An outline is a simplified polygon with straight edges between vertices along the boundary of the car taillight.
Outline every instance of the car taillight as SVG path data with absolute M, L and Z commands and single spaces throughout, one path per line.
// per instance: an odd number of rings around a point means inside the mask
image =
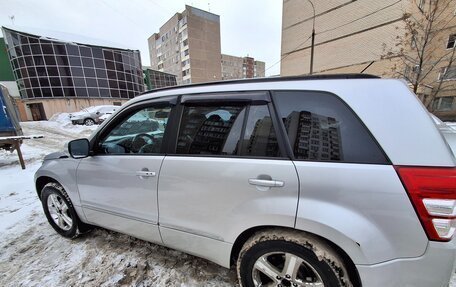
M 401 179 L 429 239 L 435 241 L 450 241 L 456 230 L 456 168 L 411 167 L 397 166 L 395 168 Z

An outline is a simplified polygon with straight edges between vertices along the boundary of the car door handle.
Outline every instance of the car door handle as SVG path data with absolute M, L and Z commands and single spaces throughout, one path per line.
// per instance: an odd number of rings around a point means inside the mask
M 269 180 L 253 178 L 248 180 L 249 184 L 258 186 L 267 187 L 282 187 L 284 186 L 284 182 L 283 181 L 273 180 Z
M 156 173 L 152 171 L 137 171 L 136 173 L 136 177 L 137 176 L 142 179 L 149 177 L 155 177 L 156 175 Z

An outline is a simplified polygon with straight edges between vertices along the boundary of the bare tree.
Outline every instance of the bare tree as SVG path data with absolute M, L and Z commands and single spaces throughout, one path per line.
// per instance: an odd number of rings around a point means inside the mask
M 398 36 L 398 42 L 395 53 L 391 49 L 384 57 L 398 56 L 400 60 L 398 64 L 394 65 L 393 72 L 397 77 L 405 78 L 410 84 L 414 93 L 417 93 L 420 87 L 429 87 L 431 91 L 425 103 L 428 108 L 435 97 L 444 87 L 443 83 L 449 72 L 452 66 L 456 55 L 454 42 L 452 49 L 449 49 L 442 53 L 442 31 L 450 25 L 455 16 L 453 11 L 456 0 L 439 0 L 419 1 L 415 2 L 414 11 L 409 11 L 404 14 L 405 31 L 403 38 Z M 440 72 L 440 76 L 436 77 L 437 76 Z

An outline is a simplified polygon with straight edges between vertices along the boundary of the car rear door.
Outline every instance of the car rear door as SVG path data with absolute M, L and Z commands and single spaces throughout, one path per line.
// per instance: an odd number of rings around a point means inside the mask
M 268 92 L 251 92 L 247 93 L 224 93 L 183 96 L 179 108 L 181 116 L 175 152 L 166 156 L 161 169 L 158 195 L 160 210 L 160 230 L 164 243 L 169 246 L 210 259 L 223 265 L 228 265 L 222 260 L 228 260 L 232 244 L 240 233 L 254 226 L 273 225 L 293 227 L 297 208 L 298 192 L 298 181 L 296 171 L 291 161 L 285 154 L 280 136 L 276 132 L 277 121 L 274 115 Z
M 82 160 L 78 167 L 77 174 L 77 180 L 82 207 L 87 220 L 91 223 L 135 236 L 142 239 L 154 242 L 161 242 L 157 225 L 158 221 L 157 190 L 158 177 L 163 159 L 168 131 L 166 124 L 169 118 L 173 113 L 173 104 L 174 98 L 166 98 L 135 105 L 117 115 L 100 133 L 94 141 L 93 146 L 94 154 Z

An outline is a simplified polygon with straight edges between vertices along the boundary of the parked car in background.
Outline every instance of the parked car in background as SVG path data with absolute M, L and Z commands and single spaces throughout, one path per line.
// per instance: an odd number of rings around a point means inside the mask
M 74 125 L 78 124 L 90 126 L 96 124 L 100 124 L 100 117 L 105 115 L 109 115 L 113 113 L 120 108 L 119 106 L 109 105 L 103 105 L 99 106 L 94 106 L 85 108 L 79 112 L 69 114 L 69 118 Z
M 112 114 L 112 113 L 107 114 L 109 113 L 105 114 L 99 117 L 98 119 L 98 123 L 100 124 L 102 123 L 109 118 Z
M 363 75 L 321 75 L 306 77 L 272 78 L 218 82 L 160 89 L 130 100 L 121 110 L 104 122 L 90 138 L 70 141 L 67 152 L 48 155 L 35 175 L 36 189 L 49 223 L 62 236 L 73 238 L 95 225 L 121 232 L 205 258 L 228 268 L 236 265 L 241 286 L 402 287 L 447 287 L 455 265 L 456 187 L 456 160 L 445 139 L 417 98 L 402 81 Z

